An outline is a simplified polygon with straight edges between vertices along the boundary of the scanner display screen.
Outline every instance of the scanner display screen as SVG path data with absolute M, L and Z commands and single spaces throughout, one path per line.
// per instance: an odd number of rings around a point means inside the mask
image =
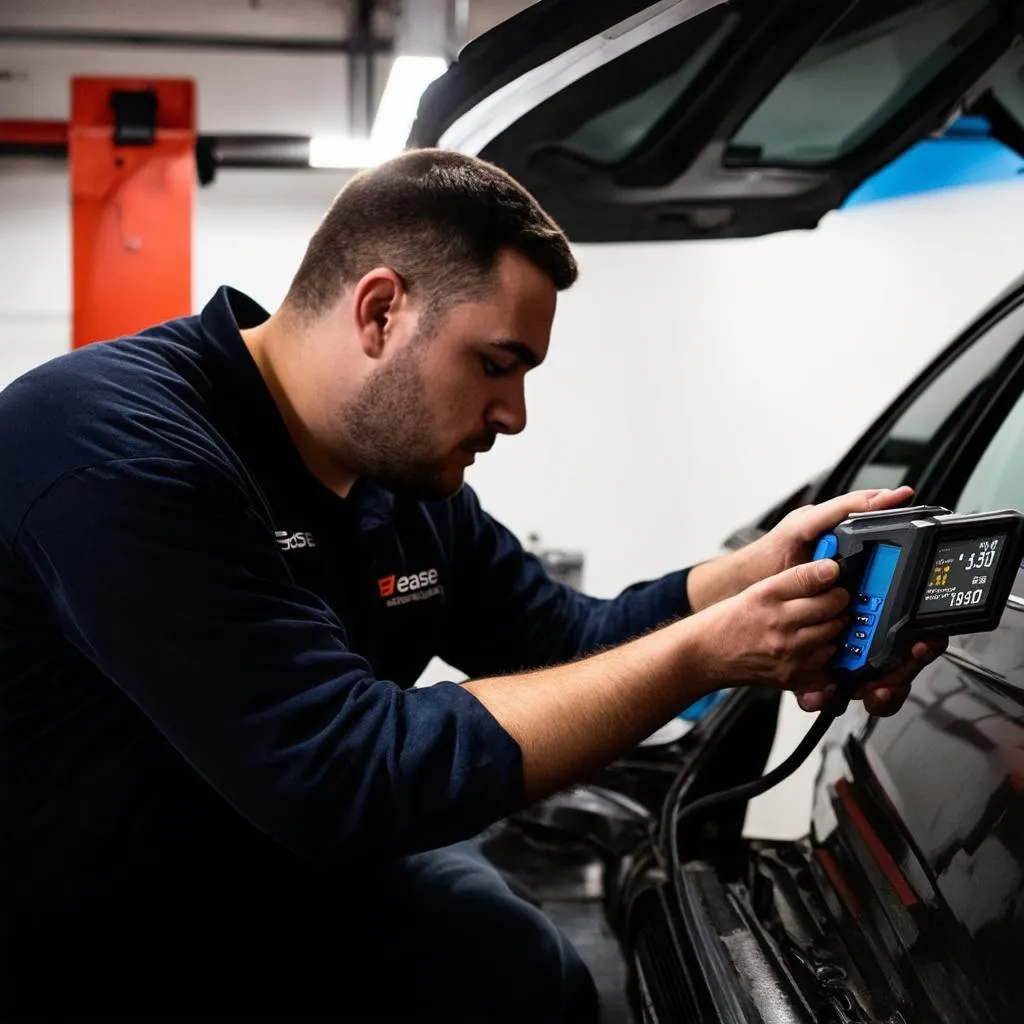
M 1006 534 L 938 543 L 917 611 L 917 615 L 931 615 L 985 607 L 989 599 L 1006 541 Z

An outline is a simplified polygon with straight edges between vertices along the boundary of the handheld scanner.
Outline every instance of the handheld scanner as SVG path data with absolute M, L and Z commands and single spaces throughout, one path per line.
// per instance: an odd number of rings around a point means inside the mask
M 860 683 L 883 674 L 905 659 L 916 640 L 933 635 L 947 636 L 994 630 L 998 625 L 1024 552 L 1024 515 L 1015 511 L 957 515 L 940 506 L 920 506 L 853 515 L 819 541 L 813 558 L 834 558 L 840 566 L 839 586 L 849 589 L 851 621 L 832 666 L 834 673 Z

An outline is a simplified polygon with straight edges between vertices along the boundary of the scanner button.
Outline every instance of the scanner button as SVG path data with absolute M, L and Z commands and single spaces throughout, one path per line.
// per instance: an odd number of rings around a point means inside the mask
M 873 615 L 863 614 L 854 615 L 854 624 L 869 626 L 873 624 L 875 618 Z
M 863 648 L 860 646 L 849 644 L 846 646 L 846 650 L 851 654 L 857 656 L 861 655 Z
M 866 640 L 868 637 L 868 633 L 864 631 L 855 631 L 853 634 L 854 638 L 860 640 Z
M 814 560 L 830 558 L 834 558 L 838 550 L 838 538 L 833 534 L 828 534 L 820 539 L 813 556 Z
M 883 603 L 883 599 L 879 597 L 871 597 L 868 603 L 868 607 L 872 610 L 878 611 L 881 608 Z

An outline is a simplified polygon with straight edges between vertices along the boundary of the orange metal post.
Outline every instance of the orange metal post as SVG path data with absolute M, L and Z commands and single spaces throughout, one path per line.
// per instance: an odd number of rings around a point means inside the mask
M 136 332 L 146 326 L 191 312 L 191 244 L 195 167 L 195 90 L 193 81 L 78 77 L 72 79 L 72 118 L 67 130 L 72 200 L 73 347 Z

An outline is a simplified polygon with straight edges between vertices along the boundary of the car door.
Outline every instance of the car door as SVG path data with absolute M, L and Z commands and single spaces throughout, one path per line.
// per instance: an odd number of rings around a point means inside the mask
M 410 140 L 414 145 L 439 145 L 479 155 L 507 169 L 536 195 L 573 240 L 581 241 L 720 238 L 812 227 L 867 177 L 928 133 L 940 131 L 959 111 L 984 109 L 1006 142 L 1024 147 L 1024 91 L 1016 42 L 1022 20 L 1021 8 L 1010 0 L 663 0 L 659 3 L 613 0 L 603 3 L 543 0 L 466 47 L 453 67 L 426 92 Z
M 953 637 L 947 654 L 922 671 L 903 710 L 891 719 L 873 719 L 853 707 L 827 745 L 815 797 L 814 836 L 834 862 L 844 864 L 846 882 L 877 919 L 884 960 L 904 965 L 904 976 L 917 981 L 937 1019 L 1009 1021 L 1019 1019 L 1024 990 L 1018 955 L 1024 922 L 1019 896 L 1024 886 L 1024 574 L 1021 570 L 997 630 Z M 1009 508 L 1024 510 L 1024 294 L 1017 286 L 948 353 L 907 400 L 836 475 L 833 484 L 914 481 L 924 502 L 934 501 L 964 513 Z

